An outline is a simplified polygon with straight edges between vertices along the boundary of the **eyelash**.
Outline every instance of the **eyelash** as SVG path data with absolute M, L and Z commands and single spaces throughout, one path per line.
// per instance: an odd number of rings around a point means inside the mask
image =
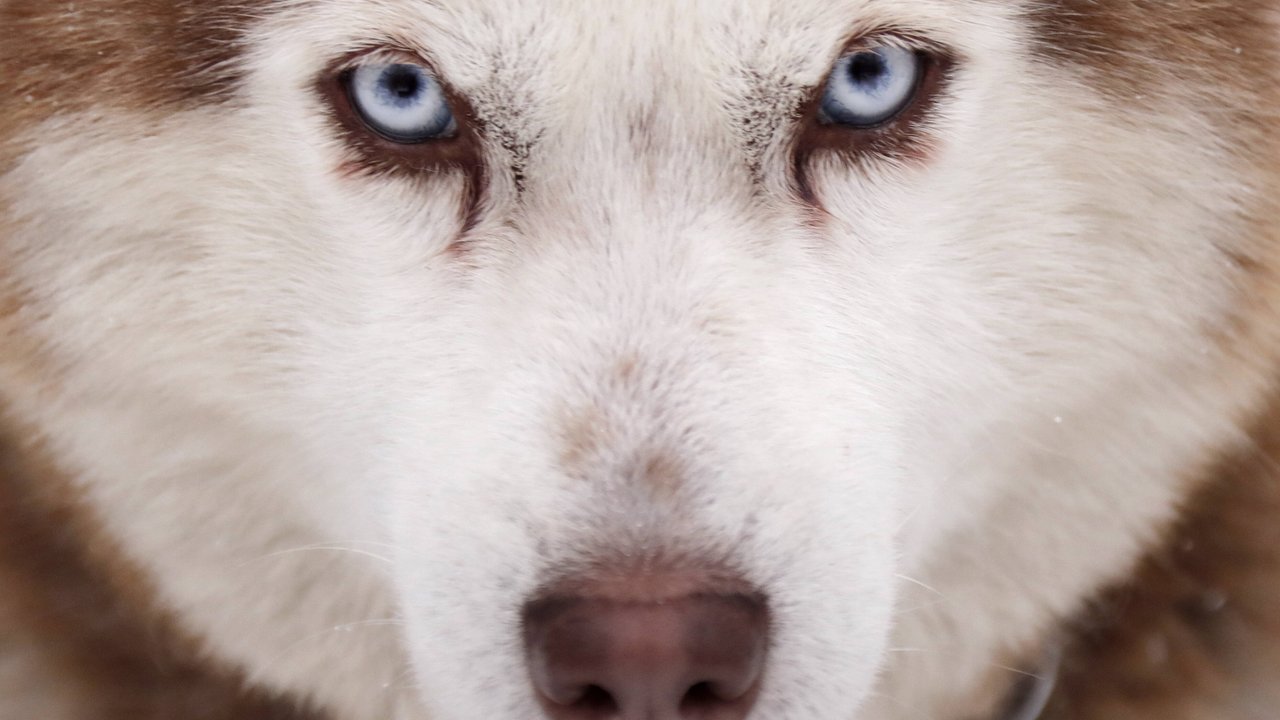
M 483 128 L 465 98 L 450 89 L 446 80 L 432 70 L 432 63 L 411 52 L 383 47 L 350 54 L 332 65 L 316 82 L 354 158 L 344 166 L 348 174 L 398 174 L 418 177 L 461 170 L 467 174 L 473 197 L 488 183 L 481 152 Z M 882 124 L 864 127 L 819 122 L 819 112 L 831 73 L 825 76 L 801 110 L 803 120 L 792 143 L 793 178 L 800 195 L 808 200 L 815 200 L 806 180 L 809 166 L 817 154 L 836 155 L 858 165 L 878 159 L 902 163 L 924 160 L 935 144 L 930 131 L 932 111 L 948 83 L 953 65 L 952 54 L 937 44 L 898 34 L 868 35 L 848 44 L 836 59 L 841 60 L 853 53 L 881 46 L 912 49 L 922 66 L 909 103 Z M 422 66 L 439 79 L 458 122 L 457 133 L 452 137 L 415 144 L 396 143 L 372 129 L 353 106 L 348 91 L 350 76 L 358 65 L 378 62 L 400 62 Z
M 882 44 L 873 39 L 859 42 L 841 53 L 837 65 L 855 53 L 868 52 L 879 47 L 901 47 L 911 52 L 919 64 L 913 87 L 905 104 L 883 121 L 864 126 L 823 122 L 820 116 L 830 74 L 813 90 L 803 115 L 806 124 L 801 133 L 822 147 L 851 152 L 898 155 L 898 146 L 911 143 L 911 135 L 926 129 L 931 113 L 950 80 L 954 62 L 950 53 L 936 47 L 925 44 L 895 42 Z
M 432 68 L 432 64 L 410 51 L 382 46 L 349 54 L 332 63 L 316 80 L 316 87 L 352 156 L 341 169 L 347 174 L 379 175 L 390 174 L 418 178 L 456 171 L 466 173 L 473 190 L 482 186 L 485 180 L 480 151 L 480 135 L 474 119 L 475 115 L 467 100 L 453 91 Z M 442 88 L 456 121 L 457 128 L 449 137 L 416 143 L 400 142 L 373 129 L 352 100 L 350 89 L 351 80 L 357 68 L 368 65 L 397 63 L 414 65 L 426 69 Z

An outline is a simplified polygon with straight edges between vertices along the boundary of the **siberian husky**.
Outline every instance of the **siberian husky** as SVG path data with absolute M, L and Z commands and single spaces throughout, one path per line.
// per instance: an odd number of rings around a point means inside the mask
M 1280 0 L 0 0 L 0 717 L 4 720 L 1274 720 L 1280 702 Z

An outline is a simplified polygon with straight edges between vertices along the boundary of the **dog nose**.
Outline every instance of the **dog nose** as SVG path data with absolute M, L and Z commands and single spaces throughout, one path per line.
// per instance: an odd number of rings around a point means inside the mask
M 748 716 L 758 693 L 768 645 L 768 615 L 763 599 L 747 594 L 692 594 L 672 599 L 632 601 L 617 598 L 559 597 L 529 604 L 525 616 L 525 637 L 533 685 L 551 720 L 741 720 Z

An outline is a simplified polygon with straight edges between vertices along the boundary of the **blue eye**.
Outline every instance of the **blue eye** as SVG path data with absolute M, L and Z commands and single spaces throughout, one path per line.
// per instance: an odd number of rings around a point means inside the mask
M 391 141 L 409 144 L 453 137 L 457 132 L 457 124 L 441 85 L 424 67 L 405 63 L 373 63 L 356 67 L 349 76 L 348 91 L 352 104 L 369 127 Z
M 820 123 L 861 128 L 872 128 L 890 121 L 909 105 L 916 94 L 924 64 L 919 54 L 910 50 L 892 46 L 882 46 L 851 53 L 841 58 L 828 79 L 818 118 Z

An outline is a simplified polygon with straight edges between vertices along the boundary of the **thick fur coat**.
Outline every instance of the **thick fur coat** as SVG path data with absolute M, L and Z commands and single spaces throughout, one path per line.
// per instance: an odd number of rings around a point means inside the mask
M 521 645 L 522 608 L 549 588 L 584 579 L 730 574 L 766 597 L 773 625 L 753 720 L 999 720 L 1013 690 L 1050 647 L 1066 653 L 1044 720 L 1272 720 L 1280 707 L 1280 70 L 1280 4 L 1273 0 L 748 0 L 561 2 L 534 0 L 0 0 L 0 719 L 527 720 L 541 715 Z M 370 132 L 343 82 L 360 58 L 390 56 L 428 68 L 442 83 L 458 129 L 448 142 L 404 144 Z M 832 128 L 818 110 L 833 66 L 847 53 L 881 42 L 929 58 L 909 109 L 873 128 Z

